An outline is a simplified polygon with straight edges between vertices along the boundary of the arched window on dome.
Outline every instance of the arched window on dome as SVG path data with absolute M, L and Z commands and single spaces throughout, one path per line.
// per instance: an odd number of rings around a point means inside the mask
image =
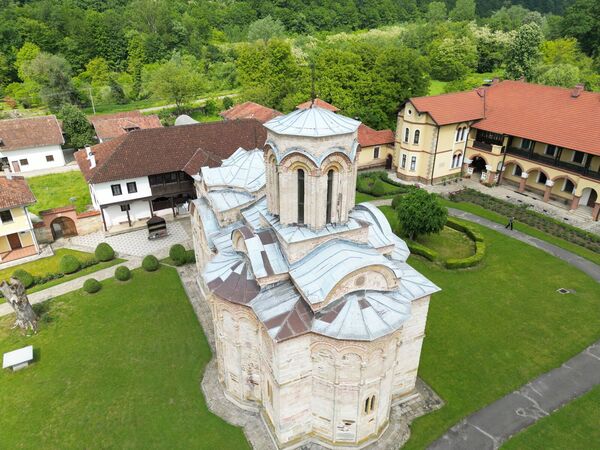
M 297 189 L 298 210 L 297 221 L 298 224 L 304 224 L 304 211 L 305 189 L 305 173 L 303 169 L 298 169 L 297 174 L 297 180 L 298 184 Z
M 333 192 L 334 170 L 330 169 L 327 174 L 327 193 L 326 216 L 326 223 L 332 223 L 333 219 L 332 215 L 333 211 L 332 205 L 333 201 Z

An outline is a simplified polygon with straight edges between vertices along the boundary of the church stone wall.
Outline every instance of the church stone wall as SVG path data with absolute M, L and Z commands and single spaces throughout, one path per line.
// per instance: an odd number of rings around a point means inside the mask
M 310 333 L 277 343 L 273 342 L 250 308 L 210 296 L 209 301 L 214 320 L 219 376 L 228 397 L 242 408 L 261 411 L 269 429 L 282 447 L 291 448 L 314 439 L 327 446 L 346 444 L 359 447 L 367 444 L 380 435 L 386 428 L 392 403 L 410 394 L 415 386 L 429 297 L 416 300 L 412 305 L 413 315 L 400 330 L 370 342 L 338 340 Z

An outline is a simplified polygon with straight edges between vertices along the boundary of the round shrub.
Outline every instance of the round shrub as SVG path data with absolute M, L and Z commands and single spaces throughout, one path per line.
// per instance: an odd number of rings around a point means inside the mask
M 93 278 L 92 278 L 85 280 L 83 287 L 84 291 L 91 294 L 98 292 L 102 287 L 101 283 L 97 280 Z
M 186 253 L 186 262 L 187 264 L 196 262 L 195 254 L 194 250 L 187 250 Z
M 34 284 L 34 279 L 32 275 L 28 272 L 22 269 L 18 269 L 13 272 L 12 277 L 18 279 L 23 285 L 26 289 L 30 287 Z
M 99 243 L 95 250 L 95 257 L 100 261 L 104 262 L 112 260 L 115 256 L 114 251 L 110 245 L 106 243 Z
M 131 273 L 128 267 L 124 266 L 118 266 L 115 271 L 115 278 L 120 281 L 126 281 L 130 279 L 131 277 Z
M 171 247 L 169 252 L 169 256 L 173 262 L 176 266 L 180 266 L 186 263 L 186 251 L 182 244 L 176 244 Z
M 77 258 L 72 255 L 66 255 L 61 258 L 59 265 L 59 269 L 62 273 L 69 274 L 74 273 L 80 270 L 81 264 Z
M 386 193 L 386 186 L 384 182 L 379 178 L 376 178 L 372 188 L 372 195 L 379 197 L 384 196 Z
M 148 255 L 143 259 L 142 264 L 142 268 L 146 271 L 151 272 L 156 271 L 159 267 L 159 262 L 157 258 L 153 255 Z

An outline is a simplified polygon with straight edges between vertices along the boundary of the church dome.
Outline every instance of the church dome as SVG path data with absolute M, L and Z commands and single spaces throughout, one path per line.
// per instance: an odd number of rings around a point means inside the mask
M 307 109 L 299 109 L 289 114 L 277 117 L 265 123 L 264 126 L 269 130 L 277 134 L 308 137 L 324 137 L 352 133 L 358 129 L 360 122 L 355 120 L 335 113 L 323 108 L 314 106 Z

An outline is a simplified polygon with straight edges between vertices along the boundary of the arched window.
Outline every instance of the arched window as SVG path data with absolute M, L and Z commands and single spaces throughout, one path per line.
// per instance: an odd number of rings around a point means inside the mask
M 404 142 L 408 143 L 409 141 L 409 136 L 410 132 L 409 128 L 405 128 L 404 138 Z
M 460 153 L 458 153 L 454 155 L 452 161 L 452 166 L 450 167 L 455 168 L 460 167 L 462 154 Z
M 375 405 L 375 395 L 371 395 L 373 396 L 368 397 L 365 399 L 364 408 L 364 414 L 368 414 L 374 411 Z
M 459 142 L 460 140 L 461 128 L 457 128 L 456 133 L 455 142 Z
M 464 141 L 466 137 L 467 131 L 467 127 L 463 127 L 462 129 L 461 136 L 461 141 Z
M 326 223 L 333 223 L 332 210 L 333 183 L 334 177 L 334 170 L 332 169 L 327 172 L 327 193 L 326 216 Z
M 420 130 L 415 130 L 414 135 L 413 142 L 414 144 L 418 144 L 419 143 L 420 135 Z
M 303 169 L 299 169 L 297 173 L 297 179 L 298 183 L 297 190 L 298 209 L 297 222 L 299 224 L 304 224 L 304 211 L 305 189 L 305 173 Z

